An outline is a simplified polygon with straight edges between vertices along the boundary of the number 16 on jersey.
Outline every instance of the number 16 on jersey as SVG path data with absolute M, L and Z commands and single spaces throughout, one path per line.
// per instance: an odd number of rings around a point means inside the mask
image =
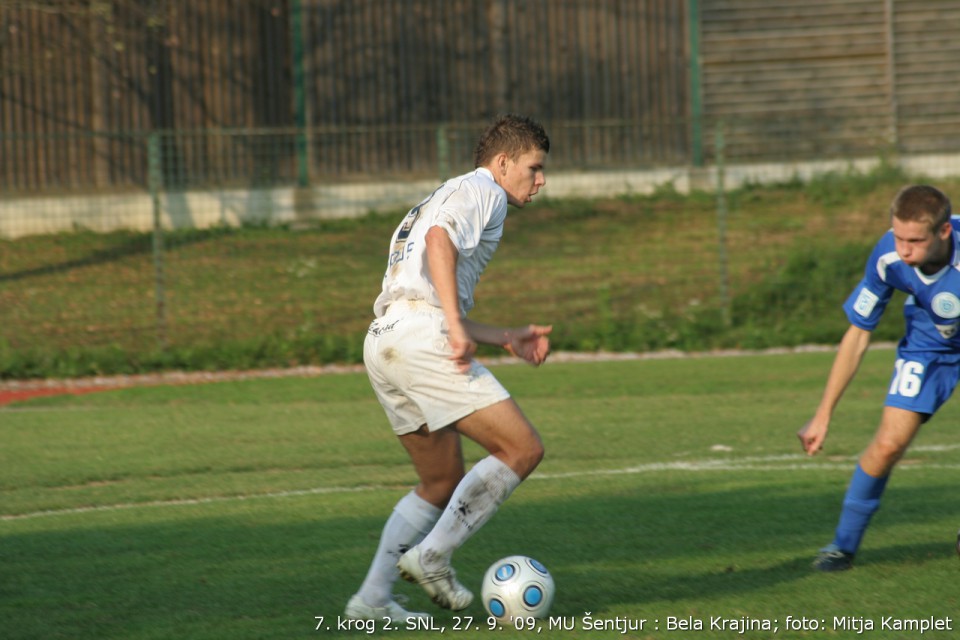
M 889 394 L 911 398 L 917 396 L 920 392 L 923 380 L 924 366 L 921 362 L 907 361 L 901 358 L 896 360 L 895 367 L 895 374 L 889 390 Z

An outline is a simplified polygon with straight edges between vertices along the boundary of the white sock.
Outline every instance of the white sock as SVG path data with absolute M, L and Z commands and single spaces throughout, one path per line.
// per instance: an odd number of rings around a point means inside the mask
M 398 501 L 384 527 L 379 544 L 366 577 L 358 593 L 367 605 L 375 607 L 385 606 L 392 598 L 392 588 L 399 575 L 396 564 L 402 554 L 421 541 L 436 523 L 443 510 L 427 502 L 412 491 Z
M 520 483 L 521 479 L 510 467 L 491 455 L 481 460 L 468 472 L 457 486 L 449 503 L 440 518 L 421 544 L 421 561 L 426 567 L 448 564 L 454 551 L 490 519 L 500 506 Z

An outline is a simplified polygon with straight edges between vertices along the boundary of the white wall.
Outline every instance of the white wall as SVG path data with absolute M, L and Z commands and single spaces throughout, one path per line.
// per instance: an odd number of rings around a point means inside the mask
M 257 222 L 280 224 L 308 223 L 312 220 L 357 217 L 372 212 L 401 211 L 413 205 L 436 187 L 436 180 L 406 182 L 332 185 L 300 189 L 289 188 L 177 192 L 163 194 L 157 199 L 163 228 L 199 228 Z M 147 231 L 153 228 L 154 203 L 149 193 L 38 197 L 0 199 L 0 237 L 11 239 L 31 235 L 74 231 L 80 229 L 102 232 L 120 229 Z M 547 185 L 541 194 L 551 198 L 583 197 L 588 198 L 635 194 L 647 195 L 668 184 L 682 194 L 694 189 L 713 191 L 717 183 L 717 168 L 693 169 L 686 166 L 645 171 L 547 173 Z M 878 158 L 800 163 L 771 163 L 724 166 L 724 184 L 729 190 L 747 183 L 783 182 L 795 178 L 806 180 L 826 172 L 868 171 L 877 166 Z M 960 175 L 960 154 L 900 158 L 899 162 L 906 173 L 931 179 Z

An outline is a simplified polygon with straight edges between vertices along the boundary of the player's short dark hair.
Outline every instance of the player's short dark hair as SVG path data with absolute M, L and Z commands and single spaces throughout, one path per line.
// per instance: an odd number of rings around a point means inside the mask
M 515 160 L 525 153 L 531 150 L 541 150 L 549 153 L 550 141 L 542 125 L 538 122 L 525 116 L 510 114 L 506 114 L 499 117 L 489 125 L 480 137 L 474 152 L 475 167 L 485 166 L 492 158 L 501 153 L 506 153 L 510 158 Z
M 891 218 L 896 218 L 903 221 L 925 221 L 931 223 L 931 229 L 936 230 L 949 221 L 952 212 L 951 203 L 945 194 L 934 187 L 927 185 L 911 185 L 901 189 L 891 204 L 890 211 Z

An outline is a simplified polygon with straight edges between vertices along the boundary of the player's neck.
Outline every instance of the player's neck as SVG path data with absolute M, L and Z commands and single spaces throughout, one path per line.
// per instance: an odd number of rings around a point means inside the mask
M 937 273 L 953 261 L 954 246 L 952 241 L 946 246 L 946 248 L 943 256 L 925 264 L 920 267 L 920 271 L 926 275 L 933 275 Z

